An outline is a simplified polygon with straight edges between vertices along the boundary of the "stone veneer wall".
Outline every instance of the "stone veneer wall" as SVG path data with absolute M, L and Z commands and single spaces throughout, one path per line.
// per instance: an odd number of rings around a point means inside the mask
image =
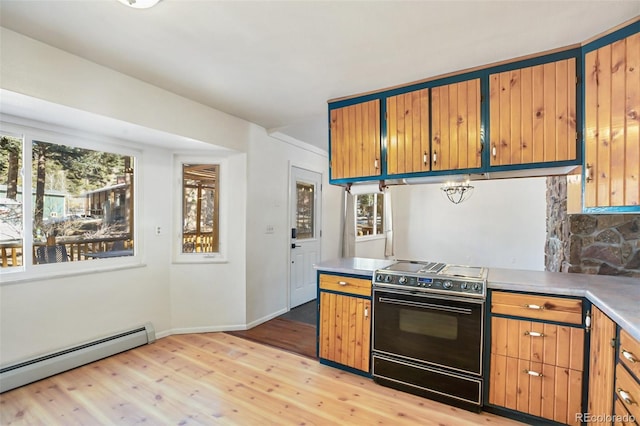
M 640 278 L 640 214 L 567 214 L 566 177 L 548 177 L 547 182 L 547 237 L 545 249 L 545 266 L 548 271 L 570 272 L 591 274 L 628 276 Z

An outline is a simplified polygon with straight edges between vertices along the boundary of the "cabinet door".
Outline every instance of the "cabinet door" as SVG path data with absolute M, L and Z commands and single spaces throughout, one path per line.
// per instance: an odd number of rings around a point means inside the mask
M 592 309 L 592 325 L 591 336 L 589 382 L 589 390 L 588 407 L 587 412 L 595 414 L 610 415 L 613 411 L 613 399 L 615 348 L 612 344 L 616 336 L 616 324 L 597 308 L 594 306 Z
M 567 369 L 561 367 L 494 354 L 491 354 L 491 364 L 489 398 L 490 403 L 536 416 L 567 424 L 580 424 L 575 413 L 581 413 L 582 377 L 582 371 Z
M 429 94 L 428 89 L 423 89 L 387 98 L 387 110 L 386 114 L 387 126 L 387 171 L 389 175 L 426 171 L 430 171 L 429 148 Z
M 640 203 L 640 34 L 639 33 L 587 53 L 585 59 L 585 138 L 586 178 L 584 196 L 584 207 L 632 206 Z
M 576 160 L 577 137 L 576 128 L 576 62 L 574 58 L 559 61 L 490 75 L 490 132 L 491 166 Z
M 331 166 L 331 178 L 336 179 L 357 177 L 376 176 L 380 174 L 380 104 L 378 99 L 336 109 L 330 110 Z
M 370 300 L 366 299 L 324 292 L 320 292 L 320 304 L 319 357 L 350 367 L 368 372 L 370 367 L 370 335 L 371 331 Z
M 433 136 L 431 157 L 433 170 L 451 170 L 473 168 L 479 168 L 481 164 L 481 155 L 480 106 L 481 102 L 480 89 L 480 79 L 476 79 L 432 88 L 432 132 Z

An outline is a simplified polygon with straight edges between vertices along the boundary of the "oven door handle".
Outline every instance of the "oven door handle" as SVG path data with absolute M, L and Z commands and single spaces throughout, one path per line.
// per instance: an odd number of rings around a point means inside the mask
M 378 300 L 382 303 L 393 304 L 403 306 L 415 307 L 433 310 L 437 310 L 459 314 L 472 315 L 472 310 L 467 308 L 463 308 L 426 303 L 400 300 L 383 297 L 379 297 Z

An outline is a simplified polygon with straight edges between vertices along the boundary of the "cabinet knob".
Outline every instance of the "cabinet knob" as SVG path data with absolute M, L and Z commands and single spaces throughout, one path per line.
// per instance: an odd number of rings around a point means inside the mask
M 538 310 L 544 310 L 544 306 L 537 305 L 533 304 L 526 304 L 522 306 L 527 309 Z
M 626 349 L 621 349 L 621 352 L 624 357 L 625 358 L 632 363 L 636 363 L 637 361 L 633 353 L 630 352 L 625 350 Z
M 338 283 L 340 286 L 344 286 L 348 285 L 348 282 L 344 281 L 338 281 Z
M 492 146 L 492 156 L 495 158 L 497 154 L 497 152 L 495 144 L 493 145 Z
M 636 404 L 637 406 L 637 402 L 633 399 L 629 393 L 625 391 L 618 387 L 617 392 L 627 405 L 631 405 Z
M 524 369 L 523 372 L 529 375 L 537 377 L 543 377 L 543 375 L 542 373 L 530 370 Z

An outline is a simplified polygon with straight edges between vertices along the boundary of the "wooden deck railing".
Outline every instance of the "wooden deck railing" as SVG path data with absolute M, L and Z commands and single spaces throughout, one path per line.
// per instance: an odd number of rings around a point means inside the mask
M 109 251 L 114 249 L 114 245 L 123 249 L 133 249 L 133 240 L 128 237 L 120 237 L 116 238 L 77 239 L 68 239 L 58 238 L 55 245 L 64 245 L 70 261 L 75 261 L 86 260 L 85 254 Z M 23 266 L 23 248 L 21 244 L 17 243 L 0 243 L 1 267 Z M 35 260 L 35 252 L 37 247 L 45 246 L 46 242 L 35 242 L 33 245 L 33 257 Z
M 217 242 L 213 235 L 209 234 L 189 234 L 185 233 L 183 236 L 183 252 L 186 253 L 192 252 L 199 253 L 212 253 L 217 251 Z

